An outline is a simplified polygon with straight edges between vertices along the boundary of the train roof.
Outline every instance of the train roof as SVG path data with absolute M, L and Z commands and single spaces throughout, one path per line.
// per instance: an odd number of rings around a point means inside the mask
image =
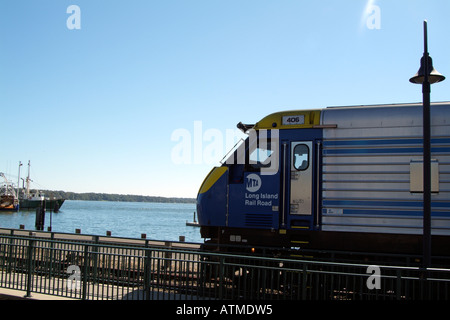
M 338 119 L 329 119 L 333 117 L 346 118 L 350 121 L 359 121 L 363 127 L 368 121 L 372 121 L 376 118 L 387 119 L 402 118 L 404 122 L 410 121 L 406 118 L 413 116 L 410 112 L 406 113 L 404 108 L 408 107 L 417 111 L 414 114 L 421 111 L 422 103 L 407 103 L 403 104 L 391 104 L 369 105 L 339 106 L 333 106 L 320 109 L 309 109 L 282 111 L 273 113 L 265 117 L 252 126 L 255 130 L 264 129 L 286 129 L 309 128 L 328 128 L 334 126 L 333 121 Z M 450 113 L 450 102 L 436 102 L 431 104 L 432 107 L 446 107 L 444 108 L 434 108 L 442 111 L 447 109 Z

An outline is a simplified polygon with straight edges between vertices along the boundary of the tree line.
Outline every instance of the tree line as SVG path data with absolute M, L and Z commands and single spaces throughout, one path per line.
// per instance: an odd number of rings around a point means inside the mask
M 74 200 L 97 201 L 110 201 L 133 202 L 147 202 L 170 203 L 195 203 L 197 199 L 191 198 L 167 197 L 153 196 L 131 195 L 117 194 L 95 193 L 80 193 L 60 191 L 42 190 L 41 193 L 44 193 L 46 197 L 55 198 L 62 198 L 68 200 Z

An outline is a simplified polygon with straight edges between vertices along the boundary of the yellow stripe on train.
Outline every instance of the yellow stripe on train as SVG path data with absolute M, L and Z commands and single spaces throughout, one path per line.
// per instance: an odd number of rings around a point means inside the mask
M 321 110 L 300 110 L 296 111 L 289 111 L 277 112 L 269 115 L 264 118 L 255 124 L 254 128 L 255 130 L 262 129 L 285 129 L 308 128 L 312 128 L 315 126 L 320 125 L 320 118 Z
M 227 167 L 214 167 L 207 176 L 204 180 L 200 188 L 199 193 L 199 194 L 207 192 L 216 182 L 228 169 Z

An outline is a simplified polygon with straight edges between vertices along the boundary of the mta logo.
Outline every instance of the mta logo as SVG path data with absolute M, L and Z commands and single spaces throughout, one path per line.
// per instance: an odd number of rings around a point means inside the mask
M 247 182 L 247 188 L 255 188 L 259 187 L 259 181 L 256 179 L 248 179 Z
M 262 183 L 261 179 L 258 175 L 254 174 L 249 174 L 246 179 L 246 190 L 250 192 L 255 192 L 259 190 L 262 185 Z

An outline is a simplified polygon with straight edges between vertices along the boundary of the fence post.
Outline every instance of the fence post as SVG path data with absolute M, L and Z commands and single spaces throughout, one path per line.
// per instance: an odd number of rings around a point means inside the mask
M 145 300 L 150 300 L 151 274 L 151 262 L 152 250 L 151 250 L 147 248 L 145 250 L 144 271 L 144 290 Z
M 48 255 L 49 257 L 49 261 L 47 261 L 48 266 L 49 264 L 48 270 L 48 274 L 49 278 L 53 278 L 53 274 L 54 270 L 53 269 L 54 251 L 54 234 L 52 231 L 50 237 L 51 241 L 50 242 L 50 246 Z
M 99 250 L 99 245 L 98 247 L 99 241 L 99 236 L 97 235 L 96 234 L 93 238 L 94 242 L 94 246 L 92 248 L 92 259 L 91 259 L 93 264 L 92 269 L 92 280 L 90 280 L 94 283 L 96 283 L 98 278 L 98 270 Z
M 302 282 L 302 300 L 306 300 L 307 290 L 307 264 L 305 263 L 303 263 L 303 267 Z
M 396 280 L 397 278 L 396 285 L 396 299 L 399 300 L 401 299 L 401 271 L 399 270 L 397 270 L 397 276 Z
M 224 285 L 225 280 L 224 273 L 225 272 L 224 267 L 224 257 L 222 256 L 220 257 L 219 270 L 219 299 L 223 299 L 223 292 L 225 284 Z
M 25 297 L 31 297 L 32 279 L 32 268 L 33 262 L 34 244 L 35 240 L 34 239 L 30 239 L 29 241 L 27 253 L 28 254 L 27 261 L 27 272 L 28 272 L 27 276 L 26 295 Z
M 84 248 L 84 264 L 83 273 L 82 292 L 82 300 L 86 300 L 87 292 L 87 282 L 88 276 L 87 278 L 88 270 L 89 270 L 88 267 L 90 263 L 89 256 L 89 245 L 86 244 Z
M 429 299 L 428 280 L 428 272 L 427 268 L 422 268 L 420 274 L 419 278 L 420 288 L 420 299 L 425 300 Z
M 7 272 L 9 273 L 13 270 L 12 265 L 14 260 L 15 254 L 13 251 L 15 242 L 16 242 L 13 236 L 14 236 L 14 232 L 12 229 L 10 234 L 11 236 L 9 240 L 8 257 L 8 265 Z

